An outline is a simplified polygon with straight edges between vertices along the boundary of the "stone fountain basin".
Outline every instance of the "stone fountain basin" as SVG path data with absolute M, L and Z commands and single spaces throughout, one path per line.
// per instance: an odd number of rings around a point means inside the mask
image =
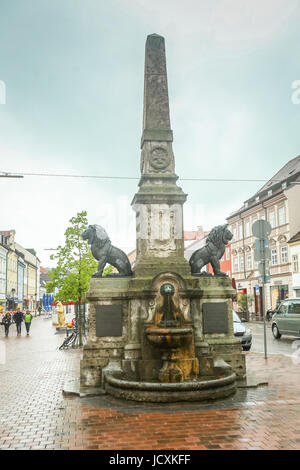
M 226 374 L 222 377 L 204 377 L 179 383 L 167 383 L 129 380 L 124 377 L 122 373 L 114 372 L 105 374 L 105 389 L 108 394 L 118 398 L 142 402 L 165 403 L 187 401 L 208 401 L 227 397 L 235 393 L 236 389 L 236 377 L 235 373 Z
M 192 339 L 193 332 L 192 328 L 188 327 L 172 327 L 168 328 L 154 327 L 148 327 L 145 332 L 148 339 L 152 344 L 159 346 L 165 349 L 176 349 L 181 347 L 185 345 L 188 341 Z

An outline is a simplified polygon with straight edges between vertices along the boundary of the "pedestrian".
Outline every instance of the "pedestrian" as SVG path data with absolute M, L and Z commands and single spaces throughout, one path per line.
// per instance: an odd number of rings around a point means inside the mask
M 32 316 L 29 310 L 26 310 L 25 317 L 24 315 L 25 324 L 27 335 L 28 337 L 29 333 L 32 319 Z
M 13 317 L 13 319 L 16 324 L 17 330 L 17 334 L 18 336 L 21 335 L 21 325 L 23 321 L 23 313 L 21 311 L 20 307 L 18 307 Z
M 12 318 L 10 313 L 8 312 L 6 312 L 6 313 L 2 320 L 2 324 L 4 324 L 5 332 L 5 336 L 7 337 L 9 333 L 9 328 L 12 322 Z

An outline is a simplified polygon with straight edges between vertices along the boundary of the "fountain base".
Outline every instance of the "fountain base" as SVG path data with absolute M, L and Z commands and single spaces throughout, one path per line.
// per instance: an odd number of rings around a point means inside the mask
M 236 377 L 235 373 L 217 378 L 205 377 L 183 382 L 175 383 L 147 382 L 128 380 L 122 374 L 114 373 L 108 373 L 105 378 L 105 389 L 108 394 L 117 398 L 140 402 L 161 403 L 170 403 L 186 401 L 192 402 L 207 401 L 224 398 L 234 394 L 236 391 Z

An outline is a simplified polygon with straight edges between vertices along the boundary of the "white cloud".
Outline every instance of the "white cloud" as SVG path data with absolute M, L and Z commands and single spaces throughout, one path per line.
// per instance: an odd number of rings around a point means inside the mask
M 191 37 L 206 35 L 220 43 L 228 41 L 253 41 L 263 38 L 268 38 L 280 33 L 285 27 L 287 20 L 299 14 L 299 0 L 250 0 L 217 0 L 213 1 L 190 0 L 182 1 L 166 0 L 162 1 L 158 0 L 140 0 L 133 2 L 136 12 L 145 23 L 157 28 L 157 31 L 149 31 L 149 34 L 154 32 L 174 38 Z

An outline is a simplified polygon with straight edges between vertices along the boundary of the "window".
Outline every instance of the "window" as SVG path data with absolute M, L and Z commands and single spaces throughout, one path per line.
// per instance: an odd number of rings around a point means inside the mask
M 274 266 L 278 264 L 277 251 L 277 249 L 272 249 L 271 252 L 271 260 L 272 266 Z
M 244 257 L 242 256 L 240 260 L 240 271 L 244 271 Z
M 233 237 L 233 241 L 236 241 L 237 239 L 237 231 L 236 227 L 233 227 L 232 231 Z
M 280 209 L 279 207 L 279 225 L 284 225 L 285 223 L 285 207 L 281 207 Z
M 265 220 L 265 218 L 266 218 L 264 214 L 260 217 L 261 220 Z
M 272 229 L 273 228 L 276 226 L 275 219 L 275 212 L 273 211 L 269 213 L 269 221 L 271 225 Z
M 281 262 L 282 264 L 286 264 L 288 262 L 287 251 L 287 247 L 285 246 L 281 248 Z
M 228 247 L 226 247 L 226 253 L 225 257 L 226 255 L 226 260 L 229 261 L 230 259 L 230 248 Z
M 300 302 L 292 302 L 289 304 L 288 313 L 293 314 L 300 314 Z
M 239 239 L 243 239 L 243 231 L 242 224 L 240 224 L 239 227 Z
M 233 263 L 234 269 L 235 270 L 233 271 L 238 272 L 238 258 L 235 258 L 234 261 L 234 265 Z
M 299 270 L 298 255 L 293 255 L 292 260 L 293 258 L 293 272 L 298 272 Z
M 250 223 L 248 220 L 245 225 L 245 236 L 248 237 L 250 236 Z
M 247 257 L 247 269 L 250 270 L 252 269 L 252 257 L 253 256 L 249 255 Z
M 284 303 L 280 306 L 279 311 L 279 312 L 284 314 L 287 313 L 288 308 L 288 304 L 286 303 Z

